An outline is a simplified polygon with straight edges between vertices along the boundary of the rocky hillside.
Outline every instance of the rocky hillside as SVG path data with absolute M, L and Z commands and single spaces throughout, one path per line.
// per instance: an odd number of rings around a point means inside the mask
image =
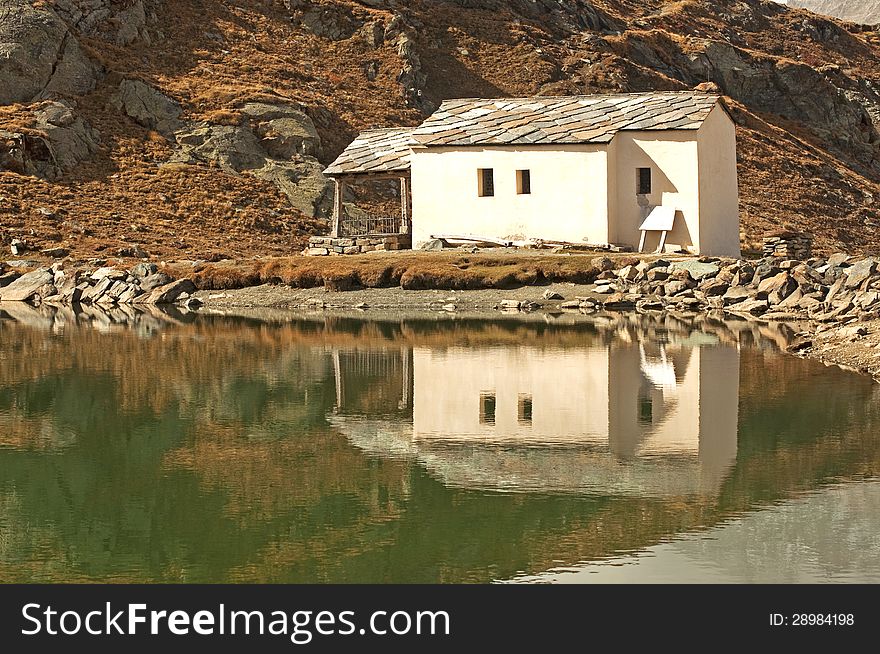
M 768 230 L 797 227 L 816 233 L 819 249 L 873 250 L 880 237 L 880 138 L 875 124 L 880 118 L 880 33 L 761 0 L 511 0 L 0 0 L 0 241 L 31 259 L 47 247 L 81 256 L 144 256 L 202 259 L 288 253 L 300 248 L 306 234 L 326 224 L 331 190 L 320 171 L 364 127 L 417 124 L 445 98 L 691 88 L 709 79 L 728 96 L 739 130 L 744 244 L 753 247 Z
M 787 4 L 792 7 L 804 8 L 818 13 L 859 23 L 875 25 L 880 23 L 880 0 L 782 0 L 783 4 Z

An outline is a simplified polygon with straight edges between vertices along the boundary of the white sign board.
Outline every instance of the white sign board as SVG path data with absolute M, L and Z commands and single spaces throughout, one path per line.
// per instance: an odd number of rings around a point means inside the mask
M 650 213 L 639 229 L 642 231 L 671 231 L 673 228 L 674 221 L 677 210 L 675 207 L 667 206 L 656 206 Z

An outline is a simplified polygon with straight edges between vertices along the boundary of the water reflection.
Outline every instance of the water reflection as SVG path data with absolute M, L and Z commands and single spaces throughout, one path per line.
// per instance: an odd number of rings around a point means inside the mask
M 259 318 L 185 314 L 90 315 L 59 310 L 0 307 L 0 581 L 487 582 L 604 560 L 682 539 L 684 534 L 764 512 L 773 505 L 843 480 L 855 483 L 880 473 L 879 397 L 871 380 L 779 354 L 774 346 L 787 335 L 766 325 L 669 316 L 659 321 L 631 315 L 512 320 L 410 318 L 367 321 L 345 317 L 270 315 Z M 854 499 L 851 511 L 879 530 L 880 516 L 869 502 Z M 868 578 L 880 556 L 853 558 L 853 579 Z M 761 537 L 784 553 L 793 533 L 780 528 Z
M 562 348 L 536 346 L 419 348 L 384 354 L 334 354 L 334 370 L 338 393 L 336 426 L 361 448 L 375 454 L 411 455 L 449 486 L 484 490 L 653 494 L 716 494 L 736 458 L 739 391 L 739 349 L 731 344 L 696 347 L 680 336 L 672 333 L 661 343 L 615 341 Z M 364 365 L 402 370 L 395 409 L 408 406 L 412 395 L 412 420 L 389 422 L 375 416 L 384 412 L 375 405 L 369 416 L 347 410 L 345 384 L 349 365 L 359 372 Z
M 877 543 L 876 515 L 880 512 L 880 481 L 867 481 L 833 486 L 755 513 L 741 517 L 711 529 L 682 535 L 674 540 L 650 547 L 633 555 L 616 558 L 610 561 L 594 562 L 513 579 L 519 583 L 803 583 L 880 582 L 880 548 Z

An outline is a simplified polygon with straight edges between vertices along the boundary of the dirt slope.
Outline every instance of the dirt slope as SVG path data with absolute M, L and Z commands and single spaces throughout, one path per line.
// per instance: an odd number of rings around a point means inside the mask
M 324 226 L 329 208 L 326 183 L 319 171 L 364 127 L 417 124 L 445 98 L 692 88 L 707 79 L 721 86 L 739 124 L 743 242 L 753 248 L 768 230 L 796 227 L 814 232 L 820 249 L 876 250 L 880 231 L 880 140 L 874 122 L 880 120 L 880 33 L 760 0 L 725 1 L 531 0 L 358 0 L 0 0 L 0 213 L 0 238 L 5 253 L 13 239 L 23 240 L 33 251 L 62 246 L 78 256 L 113 256 L 140 248 L 155 257 L 203 259 L 298 252 L 305 235 Z

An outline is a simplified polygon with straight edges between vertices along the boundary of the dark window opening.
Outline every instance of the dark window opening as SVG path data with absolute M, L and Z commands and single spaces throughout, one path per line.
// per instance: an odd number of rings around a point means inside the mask
M 517 194 L 531 194 L 531 185 L 530 170 L 517 170 Z
M 479 197 L 491 197 L 495 195 L 494 180 L 494 169 L 478 169 L 479 187 Z
M 651 424 L 653 421 L 653 403 L 650 398 L 643 397 L 639 398 L 638 417 L 638 422 L 642 424 Z
M 520 394 L 518 400 L 518 423 L 526 425 L 532 425 L 533 407 L 533 403 L 532 396 L 528 394 Z
M 480 398 L 480 424 L 495 424 L 496 408 L 496 396 L 492 393 L 481 393 Z
M 641 195 L 646 195 L 652 193 L 652 172 L 651 168 L 638 168 L 637 183 L 637 193 Z

